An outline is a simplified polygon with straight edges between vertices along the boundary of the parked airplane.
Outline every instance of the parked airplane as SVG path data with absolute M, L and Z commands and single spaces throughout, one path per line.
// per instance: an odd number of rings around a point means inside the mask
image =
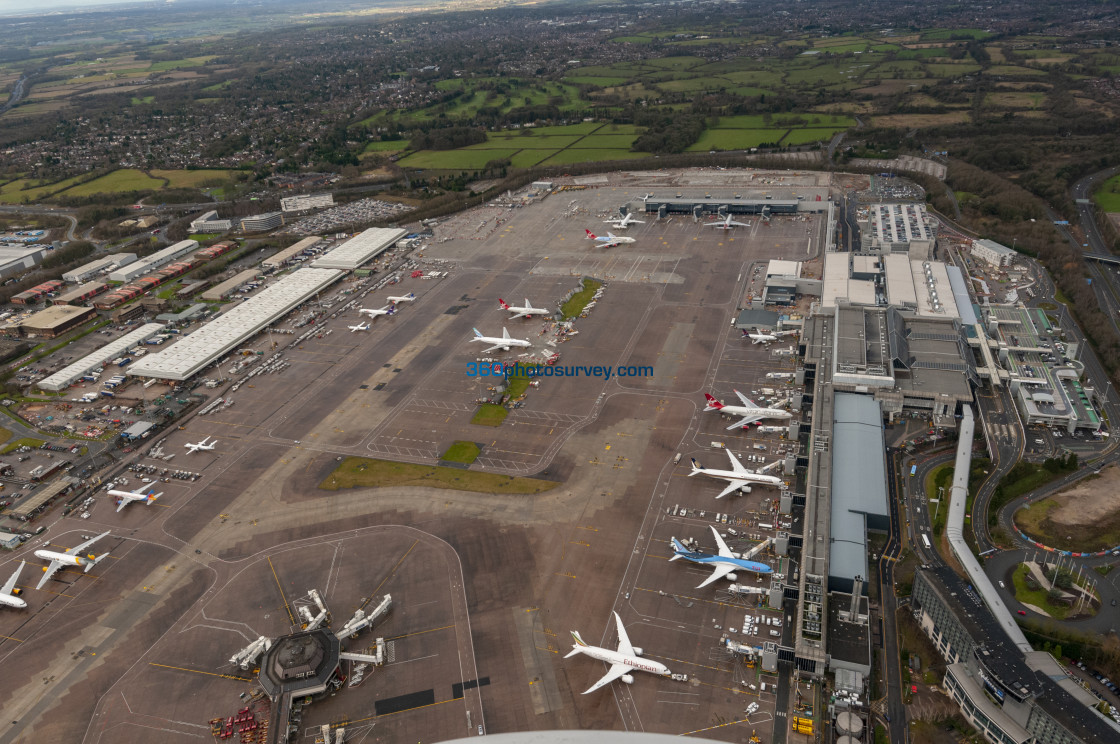
M 1 589 L 0 587 L 0 605 L 15 608 L 22 609 L 27 607 L 26 601 L 18 597 L 22 590 L 15 587 L 15 585 L 26 561 L 21 561 L 19 565 Z
M 135 492 L 112 489 L 108 490 L 108 494 L 117 498 L 118 502 L 117 512 L 122 511 L 128 504 L 138 501 L 143 501 L 148 507 L 164 494 L 162 492 L 153 495 L 147 491 L 155 487 L 154 484 L 146 486 Z
M 627 213 L 624 217 L 604 221 L 605 223 L 610 224 L 616 229 L 627 229 L 632 224 L 644 224 L 644 221 L 636 219 L 632 213 Z
M 206 451 L 213 450 L 218 442 L 216 440 L 207 444 L 210 437 L 207 437 L 197 443 L 188 443 L 183 446 L 191 453 L 199 451 Z
M 516 313 L 508 319 L 514 319 L 522 317 L 530 317 L 534 315 L 548 316 L 552 312 L 543 308 L 536 308 L 532 306 L 528 298 L 525 299 L 525 307 L 512 306 L 505 303 L 503 299 L 499 298 L 499 303 L 501 308 Z
M 722 220 L 706 223 L 705 226 L 714 227 L 725 230 L 730 230 L 736 227 L 750 227 L 751 223 L 745 223 L 734 221 L 729 213 Z
M 361 332 L 369 330 L 371 324 L 367 322 L 364 323 L 360 322 L 359 324 L 352 326 L 348 326 L 350 332 Z
M 471 342 L 484 342 L 494 344 L 494 345 L 484 350 L 483 353 L 499 349 L 509 351 L 511 346 L 522 347 L 530 347 L 531 343 L 525 339 L 519 339 L 511 338 L 507 329 L 503 328 L 503 337 L 489 337 L 483 336 L 475 327 L 473 330 L 475 337 L 471 339 Z
M 574 641 L 572 651 L 565 658 L 581 654 L 611 664 L 610 670 L 599 680 L 582 694 L 588 694 L 597 690 L 615 680 L 620 680 L 627 684 L 633 684 L 633 677 L 629 672 L 637 670 L 664 676 L 670 676 L 670 670 L 661 663 L 640 658 L 643 652 L 642 648 L 632 646 L 618 613 L 614 612 L 619 638 L 617 651 L 587 644 L 576 631 L 570 631 Z
M 704 394 L 707 404 L 703 410 L 708 411 L 717 410 L 724 414 L 744 416 L 744 418 L 728 427 L 727 430 L 746 427 L 763 419 L 783 419 L 787 420 L 792 418 L 792 414 L 787 410 L 760 407 L 736 389 L 735 393 L 742 402 L 743 406 L 726 406 L 709 394 Z
M 395 305 L 389 304 L 379 309 L 368 309 L 364 308 L 359 310 L 359 315 L 365 314 L 369 315 L 373 318 L 384 315 L 393 315 L 395 312 Z
M 782 331 L 777 331 L 769 333 L 762 332 L 756 328 L 754 333 L 743 330 L 743 337 L 750 338 L 753 344 L 763 343 L 768 344 L 775 341 L 784 336 L 797 334 L 798 330 Z
M 746 554 L 739 556 L 731 551 L 714 527 L 711 527 L 718 549 L 717 554 L 689 550 L 674 536 L 671 541 L 674 554 L 669 560 L 674 561 L 681 558 L 694 563 L 713 566 L 713 573 L 695 588 L 702 588 L 722 578 L 736 582 L 737 577 L 734 571 L 740 569 L 758 574 L 772 574 L 772 568 L 766 564 L 748 560 L 761 551 L 770 543 L 769 538 L 753 548 Z
M 607 248 L 616 247 L 622 244 L 636 243 L 636 239 L 631 237 L 624 237 L 614 236 L 610 231 L 606 237 L 596 235 L 585 229 L 587 239 L 595 240 L 598 244 L 598 247 Z
M 403 296 L 390 296 L 387 298 L 390 303 L 394 303 L 411 302 L 417 299 L 416 298 L 415 294 L 410 292 L 409 295 Z
M 765 471 L 781 462 L 777 460 L 758 471 L 752 471 L 745 468 L 738 460 L 731 451 L 727 450 L 733 470 L 710 470 L 697 463 L 695 459 L 691 460 L 693 467 L 690 477 L 702 473 L 711 477 L 726 480 L 729 484 L 716 498 L 720 498 L 742 488 L 745 492 L 750 492 L 750 484 L 762 484 L 776 486 L 780 486 L 783 482 L 779 477 L 764 474 Z
M 49 550 L 38 550 L 34 552 L 35 556 L 51 563 L 43 569 L 45 573 L 36 588 L 41 589 L 54 575 L 57 571 L 65 566 L 84 566 L 84 572 L 87 573 L 110 553 L 105 553 L 96 557 L 92 554 L 85 556 L 80 554 L 106 535 L 110 535 L 107 531 L 90 539 L 71 549 L 67 549 L 61 553 Z

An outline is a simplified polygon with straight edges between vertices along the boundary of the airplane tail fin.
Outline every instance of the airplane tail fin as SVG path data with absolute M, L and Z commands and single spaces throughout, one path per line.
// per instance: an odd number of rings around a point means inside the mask
M 483 334 L 480 333 L 477 328 L 472 328 L 474 334 L 476 338 L 482 338 Z
M 509 305 L 501 298 L 499 298 L 499 304 L 501 308 L 507 310 L 509 309 Z
M 585 232 L 588 239 L 595 239 L 598 237 L 592 233 L 589 229 L 585 229 Z
M 161 493 L 149 495 L 145 501 L 145 505 L 150 505 L 156 501 L 163 494 Z
M 84 573 L 89 573 L 90 570 L 104 559 L 109 556 L 109 552 L 107 552 L 95 557 L 91 556 L 91 560 L 85 565 Z
M 396 307 L 397 306 L 393 305 L 389 307 L 387 311 L 387 315 L 393 315 L 395 312 Z
M 690 458 L 693 467 L 693 471 L 690 476 L 704 470 L 704 467 L 700 464 L 693 458 Z
M 574 644 L 571 652 L 564 657 L 568 658 L 582 653 L 584 648 L 588 646 L 588 645 L 581 637 L 577 631 L 570 631 L 574 642 Z
M 706 411 L 717 410 L 721 410 L 724 406 L 719 401 L 709 394 L 705 394 L 705 398 L 707 402 L 707 404 L 704 410 Z
M 673 537 L 671 540 L 671 544 L 675 554 L 669 559 L 670 562 L 678 559 L 681 557 L 681 553 L 688 551 L 684 546 L 677 538 Z

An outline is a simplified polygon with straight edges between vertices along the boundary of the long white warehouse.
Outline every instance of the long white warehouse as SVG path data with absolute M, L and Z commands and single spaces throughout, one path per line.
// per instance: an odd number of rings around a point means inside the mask
M 135 376 L 171 380 L 186 380 L 238 346 L 326 287 L 338 280 L 344 273 L 338 270 L 309 268 L 295 271 L 261 293 L 210 322 L 158 353 L 148 355 L 127 369 L 127 374 Z
M 183 240 L 127 266 L 119 268 L 109 274 L 109 279 L 113 281 L 128 282 L 173 261 L 198 248 L 198 242 L 193 240 Z
M 325 254 L 311 264 L 314 268 L 324 268 L 352 270 L 365 264 L 395 244 L 407 232 L 402 228 L 371 228 L 366 230 Z
M 62 391 L 77 381 L 84 375 L 108 361 L 121 356 L 126 350 L 144 342 L 164 329 L 165 325 L 158 323 L 148 323 L 105 345 L 40 381 L 36 386 L 43 391 Z

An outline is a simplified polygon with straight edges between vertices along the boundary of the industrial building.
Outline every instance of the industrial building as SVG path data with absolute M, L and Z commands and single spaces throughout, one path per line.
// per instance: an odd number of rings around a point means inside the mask
M 0 279 L 4 279 L 21 274 L 37 265 L 43 260 L 47 247 L 43 246 L 15 245 L 0 245 Z
M 406 235 L 406 230 L 398 228 L 370 228 L 359 234 L 318 258 L 311 265 L 316 268 L 351 270 L 361 267 L 395 245 L 397 241 Z
M 220 219 L 216 210 L 212 210 L 205 213 L 191 222 L 190 227 L 191 233 L 220 233 L 229 231 L 232 227 L 232 221 L 227 219 Z
M 986 239 L 972 240 L 971 254 L 974 259 L 982 261 L 993 267 L 1002 268 L 1011 264 L 1017 255 L 1015 251 L 994 241 Z
M 255 269 L 250 269 L 243 271 L 213 287 L 202 294 L 202 299 L 208 301 L 220 301 L 225 299 L 231 294 L 240 286 L 260 276 L 260 271 Z
M 930 258 L 936 241 L 936 230 L 928 215 L 925 205 L 918 203 L 880 203 L 861 208 L 857 214 L 857 223 L 860 229 L 861 252 L 878 254 L 905 253 L 916 259 L 925 260 Z
M 141 276 L 167 264 L 197 249 L 200 245 L 194 240 L 185 240 L 176 243 L 147 257 L 116 269 L 109 274 L 109 280 L 119 282 L 129 282 Z
M 1120 740 L 1120 727 L 1093 709 L 1098 700 L 1074 682 L 1048 652 L 1024 651 L 1008 637 L 992 616 L 979 595 L 947 565 L 920 569 L 915 574 L 910 605 L 917 621 L 948 663 L 944 686 L 967 719 L 993 744 L 1024 744 L 1042 742 L 1068 744 L 1103 744 Z
M 50 280 L 12 296 L 10 300 L 13 304 L 22 305 L 31 305 L 35 304 L 59 291 L 64 285 L 63 281 L 54 280 Z
M 126 350 L 146 341 L 165 329 L 162 324 L 148 323 L 105 345 L 40 381 L 36 385 L 40 390 L 56 392 L 63 390 L 78 381 L 84 375 L 100 367 L 106 362 L 122 355 Z
M 40 338 L 54 338 L 80 325 L 97 314 L 93 308 L 68 305 L 52 305 L 43 310 L 36 313 L 19 323 L 21 333 L 26 336 Z
M 826 308 L 845 302 L 856 305 L 888 305 L 913 312 L 918 316 L 957 319 L 962 316 L 951 276 L 960 276 L 958 269 L 939 261 L 917 260 L 904 253 L 888 254 L 880 256 L 855 255 L 843 252 L 828 252 L 824 258 L 821 305 Z M 967 305 L 967 289 L 964 297 Z
M 80 304 L 104 292 L 108 289 L 109 285 L 102 282 L 88 282 L 61 294 L 52 300 L 54 305 L 61 305 Z
M 240 222 L 240 228 L 242 232 L 248 233 L 268 231 L 279 227 L 284 224 L 283 212 L 276 211 L 242 218 Z
M 93 261 L 63 274 L 62 277 L 65 281 L 73 283 L 80 283 L 135 262 L 137 258 L 134 253 L 116 253 Z
M 268 258 L 264 259 L 261 263 L 262 268 L 281 268 L 288 262 L 298 256 L 304 251 L 322 242 L 322 238 L 314 236 L 310 236 L 301 240 L 289 247 Z
M 296 212 L 318 208 L 332 207 L 334 204 L 333 194 L 329 193 L 323 193 L 321 194 L 300 195 L 282 198 L 280 203 L 282 212 Z
M 197 373 L 339 279 L 343 275 L 341 271 L 324 269 L 300 269 L 285 277 L 275 284 L 158 353 L 150 354 L 128 367 L 128 375 L 167 380 L 185 380 Z

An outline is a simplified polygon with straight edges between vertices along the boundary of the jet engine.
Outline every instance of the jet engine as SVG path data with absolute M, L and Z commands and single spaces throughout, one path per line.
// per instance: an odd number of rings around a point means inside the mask
M 737 579 L 737 575 L 734 573 L 730 573 L 725 575 L 726 579 L 734 583 Z
M 627 674 L 620 677 L 621 681 L 628 685 L 633 684 L 634 680 L 634 676 Z
M 640 647 L 633 647 L 633 653 L 637 656 L 642 656 L 644 650 Z

